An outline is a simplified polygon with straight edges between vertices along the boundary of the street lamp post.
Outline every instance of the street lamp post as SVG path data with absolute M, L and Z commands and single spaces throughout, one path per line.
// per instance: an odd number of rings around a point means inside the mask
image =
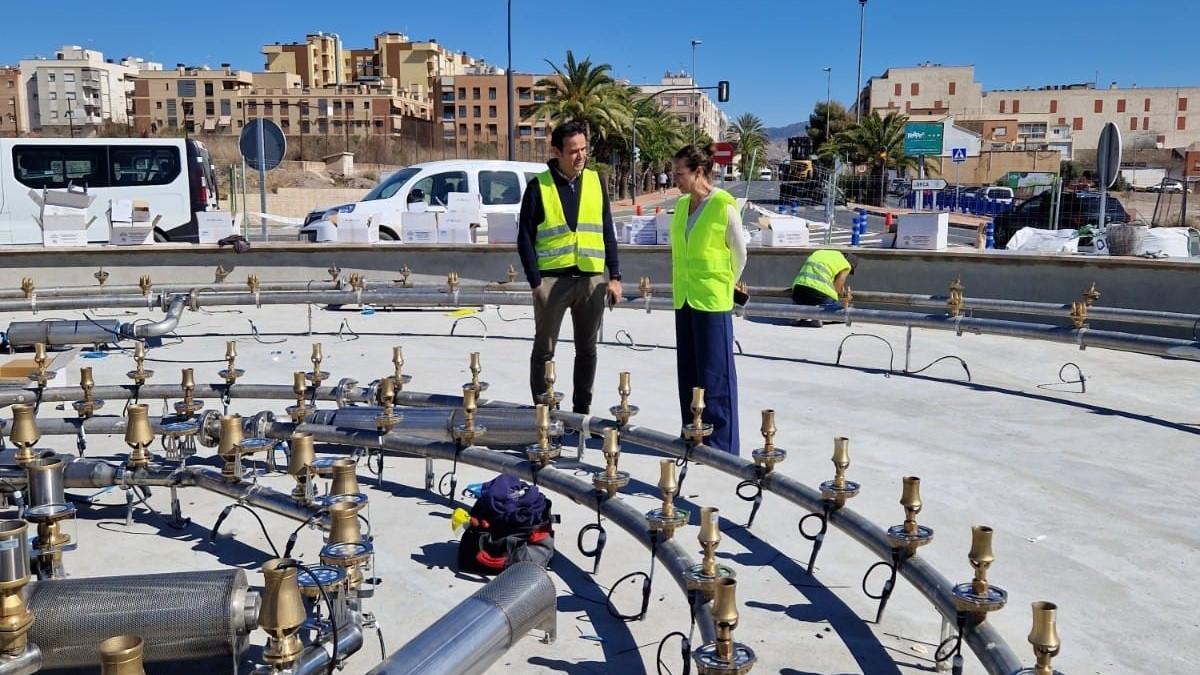
M 74 139 L 73 116 L 73 110 L 69 108 L 65 112 L 69 122 L 69 127 L 70 137 Z
M 868 0 L 858 0 L 860 8 L 860 25 L 857 74 L 856 89 L 854 93 L 854 98 L 856 113 L 856 123 L 861 122 L 861 108 L 859 104 L 859 99 L 861 92 L 862 66 L 862 60 L 865 22 L 865 9 Z
M 698 103 L 699 95 L 693 92 L 692 105 L 692 144 L 696 144 L 698 123 Z M 698 87 L 698 81 L 696 77 L 696 47 L 702 44 L 702 41 L 698 39 L 692 39 L 690 44 L 692 49 L 692 72 L 691 74 L 693 87 Z
M 832 67 L 826 67 L 822 69 L 827 74 L 827 92 L 825 116 L 825 135 L 824 142 L 827 143 L 831 137 L 831 75 Z
M 507 161 L 514 161 L 514 98 L 512 62 L 512 0 L 507 1 L 507 58 L 506 81 L 507 107 Z

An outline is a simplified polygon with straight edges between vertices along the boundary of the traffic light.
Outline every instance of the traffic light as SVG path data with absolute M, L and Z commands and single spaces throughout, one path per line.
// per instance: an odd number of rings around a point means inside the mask
M 729 81 L 722 80 L 718 82 L 718 102 L 724 103 L 729 101 L 729 95 L 730 85 Z
M 640 148 L 634 145 L 633 150 L 633 158 L 635 162 L 640 161 Z

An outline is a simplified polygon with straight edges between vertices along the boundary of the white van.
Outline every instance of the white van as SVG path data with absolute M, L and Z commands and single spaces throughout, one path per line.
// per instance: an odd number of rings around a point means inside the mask
M 393 214 L 410 210 L 410 204 L 421 203 L 426 211 L 445 211 L 449 192 L 465 192 L 479 195 L 484 217 L 492 213 L 518 213 L 527 183 L 548 168 L 545 163 L 513 162 L 494 160 L 443 160 L 412 165 L 399 170 L 384 179 L 359 202 L 315 209 L 309 213 L 300 232 L 300 240 L 325 241 L 336 240 L 335 225 L 327 219 L 337 213 L 354 213 L 368 217 L 380 214 Z M 385 225 L 380 226 L 380 240 L 398 240 L 400 233 Z
M 155 233 L 155 240 L 193 242 L 199 240 L 194 212 L 217 209 L 218 197 L 211 161 L 203 144 L 193 139 L 61 138 L 0 138 L 0 244 L 40 244 L 42 240 L 38 206 L 29 196 L 30 190 L 66 188 L 70 184 L 84 186 L 97 197 L 89 210 L 88 240 L 92 242 L 107 242 L 110 236 L 108 213 L 111 200 L 134 199 L 148 201 L 152 215 L 163 216 Z

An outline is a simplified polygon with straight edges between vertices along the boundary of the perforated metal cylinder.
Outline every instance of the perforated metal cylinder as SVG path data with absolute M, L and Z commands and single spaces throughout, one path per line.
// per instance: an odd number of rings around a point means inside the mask
M 44 652 L 44 669 L 95 667 L 98 663 L 97 645 L 113 635 L 136 634 L 143 638 L 145 645 L 144 661 L 148 663 L 196 660 L 239 654 L 246 648 L 248 634 L 257 623 L 258 594 L 249 592 L 245 573 L 241 570 L 213 571 L 41 581 L 26 586 L 26 602 L 36 619 L 28 636 Z

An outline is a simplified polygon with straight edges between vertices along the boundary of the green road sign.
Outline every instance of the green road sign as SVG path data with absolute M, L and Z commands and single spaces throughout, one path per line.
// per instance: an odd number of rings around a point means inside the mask
M 938 156 L 942 154 L 943 142 L 943 125 L 939 123 L 910 122 L 905 125 L 905 132 L 904 151 L 907 156 Z

